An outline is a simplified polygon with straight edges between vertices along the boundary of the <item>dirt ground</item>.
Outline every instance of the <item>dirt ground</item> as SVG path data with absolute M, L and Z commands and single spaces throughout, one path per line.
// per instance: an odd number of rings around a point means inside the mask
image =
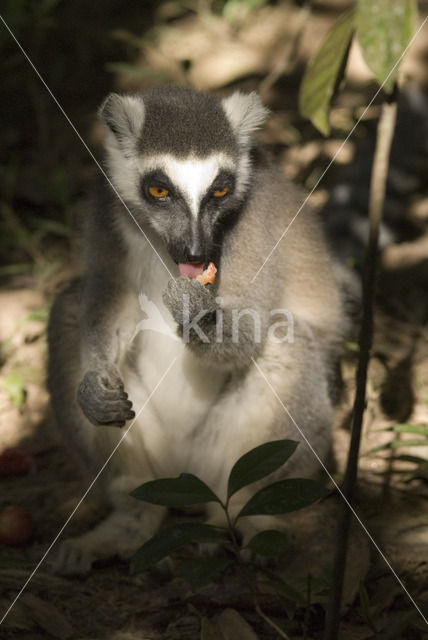
M 13 197 L 2 196 L 2 218 L 16 242 L 6 246 L 2 264 L 25 263 L 28 269 L 0 271 L 0 451 L 17 445 L 30 453 L 34 461 L 28 474 L 1 478 L 0 508 L 10 504 L 25 507 L 35 520 L 35 538 L 25 547 L 0 546 L 0 617 L 25 588 L 0 628 L 0 639 L 73 638 L 77 640 L 187 640 L 217 638 L 280 638 L 277 632 L 257 612 L 240 576 L 232 573 L 221 581 L 195 592 L 172 571 L 130 575 L 127 563 L 117 560 L 97 566 L 86 578 L 65 579 L 51 574 L 51 547 L 85 490 L 59 440 L 45 387 L 46 321 L 53 296 L 72 275 L 71 242 L 61 226 L 18 236 L 32 215 L 47 207 L 50 219 L 73 221 L 79 215 L 96 169 L 69 126 L 51 104 L 47 124 L 42 105 L 41 131 L 54 138 L 46 162 L 56 162 L 67 143 L 71 196 L 61 204 L 46 202 L 40 192 L 41 168 L 35 165 L 33 151 L 27 155 Z M 279 2 L 226 18 L 208 12 L 209 2 L 166 2 L 143 17 L 133 3 L 126 21 L 110 11 L 98 29 L 96 43 L 113 30 L 124 60 L 111 68 L 112 73 L 88 88 L 88 110 L 77 94 L 59 84 L 55 88 L 99 157 L 100 129 L 95 118 L 95 106 L 109 89 L 132 90 L 174 81 L 225 94 L 236 88 L 259 91 L 273 114 L 259 141 L 273 152 L 289 178 L 311 191 L 376 89 L 357 48 L 353 46 L 347 71 L 347 83 L 332 112 L 333 134 L 325 140 L 297 112 L 297 93 L 304 65 L 320 44 L 329 26 L 349 1 L 313 2 L 311 12 L 290 2 Z M 397 425 L 428 428 L 428 109 L 425 124 L 411 118 L 415 140 L 427 133 L 425 152 L 398 142 L 394 153 L 403 171 L 402 187 L 389 191 L 386 215 L 392 234 L 380 253 L 373 350 L 368 379 L 368 394 L 355 510 L 418 606 L 428 614 L 428 438 L 419 432 L 391 431 Z M 345 591 L 346 604 L 340 637 L 346 640 L 389 637 L 419 640 L 427 636 L 427 627 L 397 580 L 358 523 L 354 523 Z M 302 584 L 308 574 L 325 578 L 326 567 L 331 563 L 338 498 L 296 514 L 292 547 L 280 568 L 290 584 Z M 356 204 L 365 214 L 367 155 L 372 147 L 379 108 L 375 102 L 309 199 L 329 224 L 334 186 L 352 183 Z M 290 616 L 281 597 L 267 592 L 261 598 L 263 611 L 292 638 L 321 638 L 326 594 L 314 594 L 309 605 Z M 354 335 L 343 346 L 342 372 L 344 388 L 334 430 L 335 478 L 340 480 L 346 460 L 354 386 L 358 321 L 356 317 Z M 427 25 L 403 62 L 402 76 L 409 87 L 428 87 L 428 30 Z M 65 537 L 83 531 L 100 517 L 88 496 L 66 527 Z M 94 69 L 70 69 L 70 84 L 89 87 Z M 363 606 L 359 582 L 364 582 L 370 607 Z M 358 275 L 360 253 L 356 248 L 354 267 Z M 94 64 L 111 60 L 107 51 Z M 421 15 L 427 15 L 428 3 L 420 3 Z M 51 100 L 39 86 L 35 95 Z M 75 24 L 83 20 L 80 3 Z M 64 31 L 73 34 L 71 23 Z M 385 628 L 393 635 L 379 634 Z M 55 29 L 47 39 L 55 39 Z

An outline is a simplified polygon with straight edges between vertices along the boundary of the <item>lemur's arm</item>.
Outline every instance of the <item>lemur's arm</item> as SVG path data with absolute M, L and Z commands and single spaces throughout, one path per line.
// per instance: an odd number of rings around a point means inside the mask
M 266 314 L 251 296 L 249 291 L 241 291 L 234 301 L 226 303 L 217 295 L 213 285 L 202 285 L 194 279 L 181 277 L 176 280 L 170 280 L 163 297 L 165 303 L 178 325 L 178 331 L 184 342 L 188 344 L 190 349 L 199 356 L 208 360 L 215 366 L 232 369 L 244 368 L 250 364 L 252 357 L 256 357 L 265 339 L 267 328 Z
M 80 323 L 81 331 L 81 357 L 83 377 L 78 387 L 77 396 L 78 402 L 84 414 L 95 425 L 123 426 L 127 420 L 132 419 L 135 415 L 131 408 L 132 404 L 129 400 L 118 372 L 117 366 L 122 352 L 123 334 L 123 313 L 125 296 L 121 278 L 107 270 L 99 270 L 92 273 L 85 282 L 82 300 Z

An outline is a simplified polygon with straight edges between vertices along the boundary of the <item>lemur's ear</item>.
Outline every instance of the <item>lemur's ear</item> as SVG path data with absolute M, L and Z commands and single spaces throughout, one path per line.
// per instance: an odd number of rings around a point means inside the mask
M 123 150 L 130 150 L 131 144 L 135 147 L 135 142 L 138 138 L 141 132 L 144 122 L 145 112 L 144 103 L 140 97 L 129 95 L 124 96 L 114 93 L 110 93 L 107 97 L 99 109 L 99 116 L 111 134 L 113 134 L 117 142 Z
M 230 96 L 222 100 L 222 105 L 227 117 L 240 145 L 247 147 L 251 140 L 252 134 L 259 128 L 269 115 L 269 111 L 262 103 L 257 93 L 253 92 L 249 94 L 245 94 L 238 91 Z

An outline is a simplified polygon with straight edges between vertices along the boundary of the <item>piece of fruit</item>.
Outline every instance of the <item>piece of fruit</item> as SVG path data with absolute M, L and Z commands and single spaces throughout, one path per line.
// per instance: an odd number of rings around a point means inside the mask
M 210 262 L 207 268 L 208 269 L 205 269 L 201 275 L 197 275 L 196 278 L 197 281 L 204 285 L 209 283 L 213 283 L 214 282 L 217 271 L 217 270 L 213 262 Z
M 22 449 L 17 447 L 15 448 L 9 448 L 3 451 L 0 455 L 0 477 L 5 477 L 9 476 L 26 474 L 30 471 L 34 464 L 32 456 Z
M 11 505 L 4 508 L 0 513 L 0 542 L 10 546 L 20 546 L 24 545 L 30 541 L 34 532 L 34 523 L 32 517 L 24 508 L 17 506 Z

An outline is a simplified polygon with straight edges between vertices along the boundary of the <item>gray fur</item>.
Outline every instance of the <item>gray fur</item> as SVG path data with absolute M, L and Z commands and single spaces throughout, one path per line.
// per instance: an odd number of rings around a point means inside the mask
M 185 157 L 192 153 L 202 156 L 207 155 L 214 150 L 220 151 L 224 150 L 233 155 L 237 152 L 237 143 L 233 136 L 231 127 L 218 100 L 210 94 L 198 93 L 186 88 L 166 87 L 161 90 L 157 89 L 144 93 L 144 101 L 146 112 L 146 119 L 139 138 L 139 152 L 144 153 L 172 153 L 178 157 Z
M 107 164 L 110 178 L 149 240 L 151 247 L 110 189 L 102 186 L 87 227 L 80 279 L 59 296 L 53 308 L 49 330 L 49 386 L 59 426 L 91 480 L 122 437 L 119 427 L 136 413 L 135 422 L 97 484 L 113 509 L 109 517 L 83 536 L 63 542 L 55 566 L 60 573 L 86 572 L 97 558 L 118 553 L 126 558 L 158 529 L 165 510 L 133 500 L 127 494 L 145 480 L 187 472 L 197 474 L 224 498 L 228 475 L 234 462 L 246 451 L 266 441 L 282 438 L 302 439 L 294 425 L 251 361 L 253 357 L 321 458 L 328 457 L 333 410 L 328 388 L 346 325 L 342 300 L 318 219 L 305 208 L 253 283 L 253 277 L 300 206 L 303 197 L 265 157 L 252 149 L 251 135 L 267 114 L 257 97 L 239 94 L 224 101 L 188 90 L 168 88 L 128 97 L 108 97 L 100 112 L 106 126 Z M 176 263 L 188 261 L 198 251 L 204 264 L 212 260 L 219 270 L 214 284 L 205 286 L 180 276 Z M 314 476 L 319 472 L 317 460 L 302 441 L 283 473 Z M 293 342 L 277 342 L 270 337 L 273 310 L 286 308 L 294 318 Z M 162 317 L 162 331 L 134 332 L 142 318 L 139 295 L 156 306 Z M 184 336 L 186 324 L 181 300 L 188 300 L 188 318 L 191 323 L 199 313 L 201 333 L 192 330 L 188 344 L 170 338 L 164 326 Z M 150 198 L 149 186 L 166 182 L 169 196 L 159 201 Z M 231 512 L 237 512 L 249 495 L 244 489 L 231 499 Z M 258 340 L 246 310 L 252 310 L 261 321 Z M 237 336 L 232 335 L 233 313 L 242 315 Z M 220 314 L 223 322 L 223 339 L 218 342 L 216 320 Z M 213 197 L 213 191 L 226 185 L 230 189 L 224 198 Z M 213 505 L 208 512 L 211 521 L 217 522 L 220 514 Z M 153 396 L 152 394 L 175 357 L 175 363 Z M 249 528 L 272 524 L 255 520 L 247 523 Z
M 233 309 L 221 305 L 213 286 L 209 284 L 204 286 L 197 281 L 185 277 L 181 277 L 176 280 L 170 280 L 162 299 L 177 323 L 179 335 L 186 338 L 190 349 L 200 357 L 212 362 L 217 366 L 231 370 L 242 369 L 251 365 L 251 359 L 257 356 L 260 345 L 256 339 L 256 333 L 251 318 L 244 314 L 237 324 L 237 336 L 234 335 Z M 220 339 L 217 334 L 217 325 L 220 313 L 222 327 Z M 263 334 L 266 334 L 266 320 L 262 311 L 258 317 L 263 318 Z M 183 309 L 186 309 L 186 317 L 183 317 Z M 198 323 L 192 324 L 196 318 Z

